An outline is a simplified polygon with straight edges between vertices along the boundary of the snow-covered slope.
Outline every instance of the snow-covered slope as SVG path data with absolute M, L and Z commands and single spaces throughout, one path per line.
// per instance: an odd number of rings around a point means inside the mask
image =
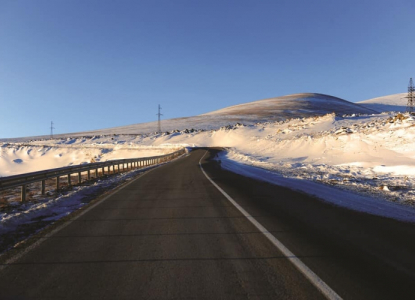
M 206 130 L 217 129 L 223 126 L 236 123 L 253 124 L 258 122 L 275 121 L 279 121 L 291 118 L 315 116 L 334 112 L 338 115 L 349 114 L 372 114 L 378 112 L 335 97 L 321 94 L 309 93 L 304 93 L 261 100 L 222 109 L 197 116 L 191 117 L 171 119 L 162 121 L 162 127 L 163 131 L 181 130 L 187 128 L 201 129 Z M 144 123 L 90 132 L 96 134 L 106 134 L 110 133 L 123 134 L 143 134 L 155 132 L 157 127 L 157 122 Z
M 378 113 L 376 111 L 362 107 L 348 101 L 335 97 L 327 95 L 314 93 L 301 93 L 256 101 L 229 107 L 205 114 L 204 116 L 234 116 L 243 119 L 250 118 L 269 121 L 280 121 L 284 119 L 322 115 L 333 112 L 337 115 L 352 114 L 369 114 Z
M 372 114 L 378 112 L 344 100 L 339 98 L 327 95 L 312 93 L 303 93 L 255 101 L 230 107 L 197 116 L 162 120 L 162 131 L 182 130 L 188 128 L 208 130 L 217 129 L 223 126 L 238 123 L 242 123 L 249 125 L 259 122 L 275 121 L 279 121 L 291 118 L 306 117 L 323 115 L 334 112 L 336 115 L 353 114 Z M 157 131 L 157 122 L 149 122 L 106 129 L 84 132 L 56 135 L 56 138 L 117 134 L 147 134 Z M 4 139 L 0 141 L 23 141 L 29 138 L 20 138 L 18 139 Z M 46 137 L 32 137 L 29 139 L 38 139 Z
M 386 112 L 390 111 L 399 112 L 405 112 L 406 110 L 407 101 L 408 101 L 406 97 L 408 93 L 399 93 L 401 94 L 396 94 L 380 97 L 375 98 L 363 101 L 357 102 L 356 103 L 366 108 L 375 110 L 381 112 Z

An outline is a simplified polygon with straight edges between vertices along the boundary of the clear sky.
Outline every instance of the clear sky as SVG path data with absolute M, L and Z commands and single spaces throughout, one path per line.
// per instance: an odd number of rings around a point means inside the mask
M 55 133 L 75 132 L 147 122 L 156 120 L 157 105 L 161 104 L 165 118 L 197 115 L 232 105 L 267 98 L 302 92 L 316 92 L 336 96 L 353 102 L 406 91 L 410 76 L 415 78 L 415 1 L 411 0 L 306 0 L 302 1 L 292 0 L 133 0 L 0 0 L 0 138 L 49 134 L 50 121 L 55 122 Z

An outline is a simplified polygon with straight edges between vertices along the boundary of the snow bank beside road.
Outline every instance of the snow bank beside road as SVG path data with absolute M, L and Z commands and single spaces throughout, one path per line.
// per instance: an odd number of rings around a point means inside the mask
M 309 194 L 333 204 L 362 212 L 407 222 L 415 222 L 415 208 L 372 197 L 360 195 L 349 191 L 343 190 L 320 183 L 298 178 L 288 178 L 276 173 L 263 169 L 242 164 L 228 158 L 226 152 L 219 156 L 222 168 L 254 179 L 267 182 L 289 188 Z

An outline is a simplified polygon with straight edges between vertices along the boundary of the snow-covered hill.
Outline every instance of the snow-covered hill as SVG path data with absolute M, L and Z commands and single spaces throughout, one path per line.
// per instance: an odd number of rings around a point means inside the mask
M 228 125 L 238 123 L 243 123 L 247 125 L 251 125 L 259 122 L 276 121 L 281 121 L 286 119 L 324 115 L 328 113 L 335 113 L 336 115 L 353 114 L 372 114 L 378 112 L 373 110 L 347 101 L 339 98 L 327 95 L 312 93 L 302 93 L 256 101 L 229 107 L 197 116 L 162 120 L 162 130 L 170 132 L 174 130 L 193 129 L 213 130 Z M 60 138 L 103 135 L 118 134 L 148 134 L 157 131 L 157 122 L 149 122 L 99 130 L 84 132 L 55 135 L 56 138 Z M 0 141 L 23 141 L 30 138 L 20 138 L 18 139 L 4 139 Z M 43 139 L 49 137 L 32 137 L 29 139 Z
M 363 101 L 357 102 L 356 103 L 366 108 L 375 110 L 381 112 L 386 112 L 390 111 L 399 112 L 405 112 L 406 110 L 407 101 L 408 101 L 406 97 L 408 93 L 399 93 L 401 94 L 396 94 L 380 97 L 375 98 Z
M 309 93 L 303 93 L 261 100 L 229 107 L 197 116 L 191 117 L 170 119 L 162 121 L 162 127 L 163 131 L 181 130 L 188 128 L 208 130 L 217 129 L 223 126 L 236 123 L 253 124 L 260 122 L 273 121 L 279 121 L 291 118 L 306 117 L 319 115 L 323 115 L 334 112 L 338 115 L 349 114 L 372 114 L 378 112 L 335 97 L 321 94 Z M 145 134 L 155 132 L 157 128 L 157 122 L 145 123 L 113 128 L 91 132 L 91 134 Z
M 369 114 L 378 113 L 376 111 L 362 107 L 348 101 L 335 97 L 327 95 L 314 93 L 301 93 L 256 101 L 244 104 L 237 105 L 215 111 L 204 115 L 205 116 L 226 116 L 229 118 L 233 116 L 243 119 L 256 119 L 260 121 L 279 121 L 291 118 L 298 118 L 321 115 L 329 113 L 335 113 L 336 115 L 353 114 Z

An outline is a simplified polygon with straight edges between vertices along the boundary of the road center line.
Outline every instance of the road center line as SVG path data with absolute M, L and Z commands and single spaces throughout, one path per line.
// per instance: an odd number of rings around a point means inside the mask
M 205 176 L 226 198 L 243 214 L 259 231 L 264 234 L 273 245 L 280 250 L 287 259 L 291 261 L 294 265 L 315 287 L 321 291 L 324 296 L 328 299 L 343 299 L 333 290 L 316 274 L 310 269 L 297 257 L 287 248 L 274 236 L 253 217 L 234 200 L 221 188 L 210 178 L 204 170 L 202 166 L 201 162 L 208 152 L 207 150 L 200 160 L 199 165 L 201 170 Z

